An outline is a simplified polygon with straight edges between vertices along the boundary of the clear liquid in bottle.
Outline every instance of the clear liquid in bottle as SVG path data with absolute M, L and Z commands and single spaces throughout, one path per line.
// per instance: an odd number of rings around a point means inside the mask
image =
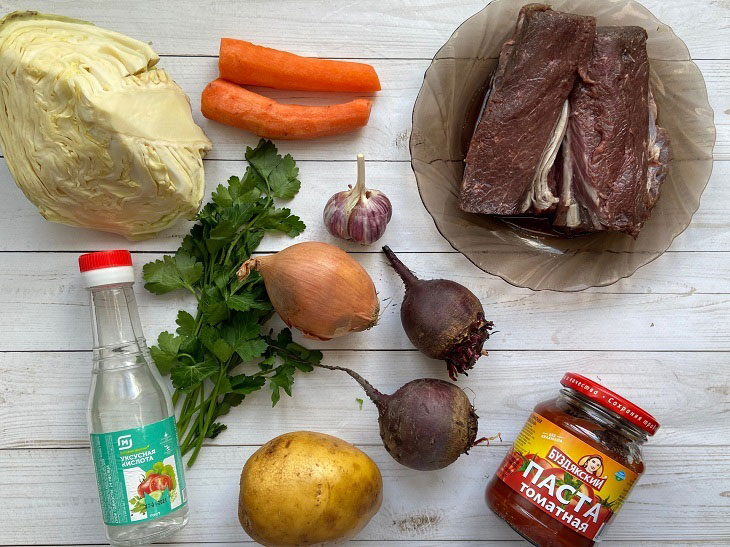
M 79 258 L 83 281 L 90 290 L 93 338 L 93 368 L 88 409 L 88 423 L 103 515 L 108 539 L 112 545 L 126 546 L 146 544 L 162 539 L 182 528 L 189 518 L 183 466 L 177 439 L 174 410 L 168 391 L 152 362 L 141 328 L 133 288 L 133 272 L 128 251 L 108 251 L 85 255 Z

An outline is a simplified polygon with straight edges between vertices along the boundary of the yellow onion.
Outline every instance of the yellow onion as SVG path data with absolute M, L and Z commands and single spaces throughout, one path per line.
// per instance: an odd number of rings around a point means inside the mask
M 267 292 L 274 308 L 288 326 L 296 328 L 309 338 L 326 340 L 371 328 L 378 321 L 379 303 L 373 281 L 361 265 L 339 248 L 326 243 L 316 242 L 303 242 L 289 247 L 273 255 L 251 258 L 242 265 L 238 272 L 238 277 L 241 281 L 247 278 L 251 270 L 258 271 L 264 280 Z

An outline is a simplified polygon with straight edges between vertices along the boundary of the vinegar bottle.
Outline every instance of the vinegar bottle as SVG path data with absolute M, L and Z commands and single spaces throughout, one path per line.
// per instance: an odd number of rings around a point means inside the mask
M 187 496 L 173 408 L 169 393 L 151 360 L 141 328 L 133 288 L 134 277 L 130 253 L 126 251 L 105 251 L 80 255 L 79 262 L 83 284 L 90 289 L 93 341 L 93 368 L 87 417 L 102 511 L 108 539 L 112 545 L 127 546 L 144 544 L 160 540 L 185 526 L 188 518 Z

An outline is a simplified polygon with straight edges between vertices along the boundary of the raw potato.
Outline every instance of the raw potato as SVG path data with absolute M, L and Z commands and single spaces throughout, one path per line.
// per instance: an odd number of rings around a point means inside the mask
M 358 533 L 379 510 L 382 500 L 382 478 L 378 467 L 366 454 L 347 442 L 332 436 L 315 432 L 302 431 L 284 434 L 268 442 L 253 454 L 246 463 L 241 474 L 238 512 L 241 525 L 254 540 L 266 546 L 312 545 L 341 543 Z

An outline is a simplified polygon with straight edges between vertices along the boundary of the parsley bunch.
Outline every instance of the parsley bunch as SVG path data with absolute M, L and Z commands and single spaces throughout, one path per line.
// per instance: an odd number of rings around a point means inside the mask
M 144 266 L 145 288 L 155 294 L 163 294 L 178 290 L 187 290 L 197 299 L 195 316 L 183 310 L 178 312 L 176 334 L 162 332 L 150 352 L 161 374 L 170 376 L 175 390 L 172 400 L 176 407 L 183 398 L 177 425 L 182 455 L 192 452 L 187 465 L 193 464 L 206 438 L 214 438 L 227 427 L 218 421 L 249 394 L 262 388 L 269 381 L 273 406 L 279 401 L 281 388 L 290 396 L 295 371 L 309 372 L 323 355 L 295 343 L 288 328 L 277 334 L 262 334 L 262 325 L 274 314 L 262 278 L 255 271 L 244 281 L 238 281 L 236 274 L 241 263 L 248 259 L 259 244 L 267 231 L 280 231 L 294 238 L 305 229 L 304 223 L 287 208 L 275 208 L 274 198 L 291 199 L 299 190 L 298 169 L 291 155 L 281 157 L 272 142 L 262 139 L 254 150 L 248 146 L 245 157 L 249 165 L 243 177 L 230 177 L 227 186 L 219 185 L 208 204 L 199 212 L 196 223 L 173 256 L 168 255 Z

